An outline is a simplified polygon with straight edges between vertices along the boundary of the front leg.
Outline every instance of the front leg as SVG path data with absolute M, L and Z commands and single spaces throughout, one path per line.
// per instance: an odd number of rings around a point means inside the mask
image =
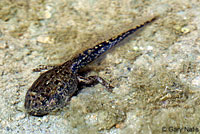
M 99 83 L 106 87 L 107 91 L 112 92 L 112 88 L 115 88 L 112 86 L 102 78 L 98 76 L 91 76 L 87 77 L 79 76 L 77 77 L 80 84 L 83 85 L 89 86 L 94 85 L 98 83 Z

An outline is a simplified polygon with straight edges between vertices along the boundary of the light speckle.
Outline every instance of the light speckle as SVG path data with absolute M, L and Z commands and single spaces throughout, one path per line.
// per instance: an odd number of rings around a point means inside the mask
M 23 112 L 18 113 L 15 117 L 15 118 L 17 121 L 25 118 L 25 113 Z
M 190 29 L 185 27 L 183 27 L 182 29 L 181 27 L 181 33 L 182 31 L 185 35 L 186 34 L 190 32 Z
M 52 40 L 49 36 L 39 36 L 37 39 L 38 42 L 43 43 L 53 44 L 54 40 L 53 42 L 53 38 Z
M 193 85 L 198 88 L 199 88 L 200 91 L 200 76 L 197 77 L 192 80 L 192 85 Z

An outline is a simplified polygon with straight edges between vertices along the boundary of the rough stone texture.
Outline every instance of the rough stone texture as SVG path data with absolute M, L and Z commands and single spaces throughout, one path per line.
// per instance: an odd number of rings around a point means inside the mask
M 115 134 L 126 133 L 161 133 L 164 126 L 168 131 L 186 133 L 189 131 L 197 132 L 197 127 L 200 132 L 199 118 L 200 104 L 200 36 L 200 0 L 150 0 L 119 0 L 115 1 L 101 0 L 37 0 L 19 0 L 15 1 L 1 0 L 0 3 L 0 107 L 0 133 L 4 134 L 17 133 L 31 133 L 35 134 L 46 133 L 72 134 L 97 133 Z M 61 111 L 40 118 L 27 115 L 24 109 L 24 101 L 25 93 L 39 74 L 31 71 L 41 64 L 45 65 L 60 64 L 67 60 L 75 54 L 87 48 L 95 45 L 95 43 L 113 36 L 128 28 L 132 22 L 137 23 L 137 17 L 147 17 L 152 14 L 156 14 L 160 15 L 159 19 L 154 23 L 141 30 L 124 41 L 111 51 L 93 63 L 88 75 L 98 75 L 110 81 L 115 87 L 113 93 L 109 93 L 104 90 L 104 87 L 99 84 L 93 87 L 83 89 L 78 95 L 73 97 L 69 105 Z M 178 128 L 186 127 L 182 131 Z M 170 125 L 173 127 L 169 130 Z

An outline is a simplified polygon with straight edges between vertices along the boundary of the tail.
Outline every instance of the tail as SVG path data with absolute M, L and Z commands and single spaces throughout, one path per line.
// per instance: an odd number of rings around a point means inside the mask
M 150 23 L 156 19 L 158 17 L 153 17 L 153 18 L 147 21 L 142 24 L 138 25 L 135 27 L 115 37 L 100 43 L 92 48 L 90 48 L 86 50 L 73 59 L 73 63 L 71 67 L 72 71 L 72 72 L 76 73 L 78 70 L 91 62 L 97 58 L 102 54 L 114 46 L 118 43 L 123 40 L 131 34 L 135 32 L 139 29 Z

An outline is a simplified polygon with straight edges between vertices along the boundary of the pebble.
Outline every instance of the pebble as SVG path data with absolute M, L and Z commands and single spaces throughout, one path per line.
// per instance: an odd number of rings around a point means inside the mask
M 197 77 L 192 80 L 192 85 L 193 85 L 200 88 L 200 76 Z
M 25 118 L 25 113 L 23 112 L 21 112 L 17 114 L 16 113 L 15 120 L 17 120 L 17 121 Z
M 7 45 L 6 41 L 0 41 L 0 49 L 3 49 L 8 48 L 8 43 Z
M 54 40 L 53 42 L 53 38 L 52 40 L 49 36 L 47 36 L 41 35 L 43 36 L 39 36 L 37 39 L 38 42 L 48 44 L 53 44 Z
M 183 27 L 182 29 L 181 27 L 181 32 L 185 34 L 190 32 L 190 29 L 185 27 Z

